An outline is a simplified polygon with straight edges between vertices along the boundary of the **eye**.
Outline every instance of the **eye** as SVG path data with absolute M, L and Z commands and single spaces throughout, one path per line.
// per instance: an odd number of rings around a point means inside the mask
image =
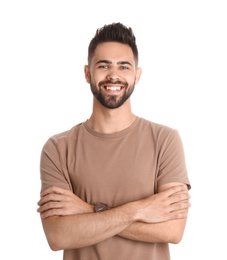
M 108 65 L 101 65 L 97 68 L 104 69 L 108 69 Z
M 130 69 L 126 66 L 121 66 L 120 69 L 123 70 L 127 70 Z

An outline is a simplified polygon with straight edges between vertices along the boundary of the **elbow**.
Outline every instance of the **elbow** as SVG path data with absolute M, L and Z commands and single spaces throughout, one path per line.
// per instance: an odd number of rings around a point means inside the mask
M 55 217 L 51 217 L 49 218 L 43 219 L 42 222 L 46 239 L 50 248 L 52 251 L 56 251 L 63 250 L 64 248 L 64 237 L 60 229 L 61 228 L 58 228 L 57 218 Z
M 58 251 L 63 249 L 57 244 L 58 243 L 48 241 L 49 247 L 50 247 L 52 251 Z
M 169 243 L 175 244 L 179 244 L 181 241 L 183 237 L 184 232 L 186 224 L 186 219 L 180 219 L 182 220 L 172 221 L 173 226 L 172 224 L 170 227 L 170 229 L 168 233 L 169 235 Z
M 46 236 L 47 240 L 49 246 L 52 251 L 57 251 L 62 250 L 64 249 L 62 244 L 60 240 L 58 239 L 56 235 L 52 234 L 54 235 L 49 234 Z
M 61 250 L 56 244 L 50 243 L 48 241 L 49 246 L 52 251 L 57 251 Z
M 181 241 L 183 236 L 183 232 L 179 231 L 177 232 L 173 232 L 171 236 L 169 236 L 168 242 L 172 244 L 179 244 Z
M 171 237 L 169 243 L 174 244 L 179 244 L 180 243 L 182 239 L 182 235 L 180 236 L 175 236 Z

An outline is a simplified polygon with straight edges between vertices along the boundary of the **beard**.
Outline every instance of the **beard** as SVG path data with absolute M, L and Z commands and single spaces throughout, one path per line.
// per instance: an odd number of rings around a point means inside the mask
M 132 93 L 133 93 L 135 86 L 135 82 L 130 86 L 129 87 L 128 83 L 119 81 L 115 82 L 109 81 L 103 81 L 98 84 L 99 88 L 98 90 L 95 85 L 91 81 L 90 87 L 93 94 L 96 99 L 105 107 L 110 109 L 114 109 L 119 107 L 124 104 L 126 100 L 128 100 Z M 101 86 L 107 84 L 119 84 L 124 86 L 124 91 L 122 95 L 114 95 L 103 93 L 102 90 Z

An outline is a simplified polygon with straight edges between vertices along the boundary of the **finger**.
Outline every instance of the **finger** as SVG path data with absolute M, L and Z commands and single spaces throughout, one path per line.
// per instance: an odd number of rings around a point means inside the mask
M 63 203 L 59 202 L 49 202 L 41 206 L 36 210 L 41 213 L 42 212 L 53 209 L 58 209 L 63 207 Z
M 179 202 L 186 200 L 189 200 L 190 199 L 190 195 L 187 193 L 177 193 L 175 194 L 174 194 L 169 197 L 170 203 L 171 204 Z
M 187 218 L 188 214 L 188 211 L 186 210 L 182 210 L 180 211 L 174 211 L 171 213 L 171 217 L 173 220 L 178 219 L 180 219 Z
M 64 207 L 59 207 L 61 208 L 53 208 L 40 212 L 40 213 L 41 218 L 46 218 L 52 216 L 63 216 L 76 214 L 74 212 L 73 214 L 71 210 Z
M 46 218 L 52 216 L 61 216 L 63 211 L 60 209 L 50 209 L 52 210 L 45 211 L 41 213 L 40 214 L 41 218 Z
M 64 201 L 66 200 L 64 195 L 60 195 L 55 193 L 52 193 L 47 195 L 43 197 L 41 197 L 41 198 L 38 202 L 37 204 L 40 205 L 42 205 L 46 203 L 51 201 L 55 201 L 59 202 L 60 201 Z
M 171 212 L 176 211 L 187 210 L 191 205 L 192 204 L 188 201 L 184 201 L 184 202 L 172 204 L 171 207 Z
M 170 188 L 164 191 L 165 192 L 167 196 L 172 196 L 173 194 L 181 192 L 186 190 L 185 185 L 183 184 L 181 185 L 177 185 Z
M 52 193 L 60 194 L 64 194 L 68 192 L 66 191 L 70 191 L 56 186 L 52 186 L 48 188 L 41 193 L 41 196 L 45 196 Z

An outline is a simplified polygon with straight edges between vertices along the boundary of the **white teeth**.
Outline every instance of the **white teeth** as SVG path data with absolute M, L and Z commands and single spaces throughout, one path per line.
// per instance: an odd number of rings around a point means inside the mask
M 120 90 L 120 87 L 116 86 L 110 86 L 112 87 L 108 86 L 107 85 L 106 89 L 109 90 L 113 91 Z

